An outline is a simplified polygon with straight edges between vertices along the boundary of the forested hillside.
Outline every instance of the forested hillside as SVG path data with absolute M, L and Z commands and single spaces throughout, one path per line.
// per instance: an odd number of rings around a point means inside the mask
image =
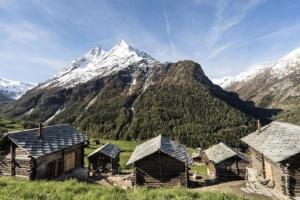
M 114 54 L 114 63 L 116 59 L 115 53 L 121 49 L 131 55 L 143 56 L 127 66 L 116 64 L 120 69 L 113 73 L 106 75 L 101 74 L 88 81 L 78 82 L 82 77 L 75 78 L 72 70 L 76 70 L 82 63 L 94 56 L 95 52 L 90 55 L 79 60 L 77 64 L 68 65 L 64 70 L 53 78 L 28 92 L 17 101 L 8 107 L 5 112 L 7 116 L 27 121 L 41 122 L 45 124 L 72 123 L 83 131 L 87 131 L 91 137 L 98 137 L 111 139 L 143 140 L 161 134 L 182 142 L 187 145 L 195 147 L 200 146 L 204 148 L 221 141 L 235 146 L 240 144 L 239 138 L 255 130 L 255 124 L 256 118 L 265 119 L 269 116 L 269 110 L 256 108 L 249 102 L 244 102 L 234 93 L 225 91 L 220 87 L 215 85 L 207 78 L 200 65 L 192 61 L 180 61 L 176 63 L 167 63 L 163 64 L 155 61 L 149 56 L 123 44 L 114 48 L 108 54 L 100 55 L 99 62 L 104 64 L 98 66 L 100 71 L 104 71 L 103 66 L 109 66 L 109 70 L 117 68 L 106 63 L 110 59 L 109 55 Z M 132 60 L 132 57 L 121 58 L 121 60 Z M 68 82 L 61 82 L 66 78 Z

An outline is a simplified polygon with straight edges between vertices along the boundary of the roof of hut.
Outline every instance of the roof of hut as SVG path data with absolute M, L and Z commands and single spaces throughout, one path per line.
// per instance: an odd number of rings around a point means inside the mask
M 270 159 L 275 162 L 279 162 L 299 153 L 300 153 L 300 126 L 282 122 L 273 122 L 261 128 L 261 132 L 256 131 L 243 138 L 242 137 L 242 141 L 246 143 L 257 151 L 258 151 Z
M 5 138 L 9 138 L 11 140 L 17 145 L 27 151 L 30 155 L 34 157 L 38 157 L 55 152 L 80 143 L 87 141 L 87 136 L 78 132 L 75 128 L 67 124 L 59 125 L 50 126 L 42 128 L 42 134 L 40 137 L 39 128 L 21 131 L 7 133 L 1 140 L 1 142 L 5 141 Z
M 102 153 L 112 158 L 116 158 L 119 153 L 120 153 L 121 149 L 117 146 L 111 143 L 106 143 L 106 144 L 100 147 L 95 150 L 90 154 L 87 156 L 88 158 L 91 157 L 96 154 L 101 152 Z
M 221 143 L 215 145 L 205 150 L 204 151 L 206 155 L 209 160 L 214 162 L 217 164 L 225 160 L 234 156 L 238 155 L 236 151 L 235 151 L 231 148 L 225 144 L 221 142 Z
M 132 164 L 158 151 L 160 151 L 182 162 L 187 164 L 191 164 L 192 160 L 185 147 L 185 146 L 169 139 L 160 135 L 147 141 L 141 144 L 136 147 L 127 164 L 128 165 Z

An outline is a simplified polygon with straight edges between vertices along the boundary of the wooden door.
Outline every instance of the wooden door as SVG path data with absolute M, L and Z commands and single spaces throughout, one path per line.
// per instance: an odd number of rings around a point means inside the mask
M 56 177 L 56 162 L 55 160 L 47 164 L 46 169 L 46 175 L 47 177 L 45 178 L 52 179 Z
M 265 161 L 265 175 L 267 180 L 270 180 L 270 182 L 274 183 L 273 172 L 272 166 L 269 162 Z
M 66 154 L 64 158 L 64 171 L 67 172 L 75 168 L 75 152 L 71 152 L 71 153 Z

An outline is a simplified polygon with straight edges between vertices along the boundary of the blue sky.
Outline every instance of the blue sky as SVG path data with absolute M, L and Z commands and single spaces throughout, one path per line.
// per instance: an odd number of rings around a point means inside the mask
M 182 59 L 191 59 L 201 64 L 207 75 L 211 78 L 218 78 L 237 74 L 254 65 L 270 62 L 279 58 L 290 51 L 300 46 L 300 1 L 294 0 L 287 1 L 282 0 L 163 0 L 44 0 L 0 0 L 0 77 L 16 80 L 35 82 L 40 82 L 46 80 L 71 60 L 86 53 L 89 49 L 98 44 L 106 51 L 118 42 L 123 39 L 133 46 L 147 52 L 155 58 L 162 61 L 176 61 Z

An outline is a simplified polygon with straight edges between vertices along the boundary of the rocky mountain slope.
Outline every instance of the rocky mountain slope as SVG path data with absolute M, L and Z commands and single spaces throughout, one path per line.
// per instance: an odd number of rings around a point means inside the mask
M 245 72 L 233 78 L 226 78 L 218 82 L 223 87 L 227 90 L 237 92 L 242 99 L 247 101 L 250 100 L 255 102 L 257 106 L 268 108 L 276 108 L 284 110 L 275 118 L 285 121 L 288 121 L 293 123 L 300 124 L 300 48 L 298 48 L 288 54 L 275 62 L 265 66 L 262 66 L 249 72 Z
M 5 110 L 6 115 L 29 121 L 39 121 L 47 124 L 64 123 L 73 123 L 83 130 L 88 132 L 92 137 L 97 137 L 119 139 L 143 139 L 150 138 L 159 134 L 163 134 L 192 146 L 200 145 L 204 147 L 222 141 L 232 144 L 238 144 L 240 137 L 252 131 L 255 125 L 254 117 L 264 117 L 267 110 L 253 107 L 252 103 L 241 101 L 235 93 L 228 92 L 215 85 L 206 77 L 199 64 L 192 61 L 180 61 L 176 63 L 160 63 L 147 54 L 130 46 L 124 40 L 106 53 L 98 47 L 94 48 L 87 54 L 71 62 L 60 72 L 44 83 L 31 90 Z

